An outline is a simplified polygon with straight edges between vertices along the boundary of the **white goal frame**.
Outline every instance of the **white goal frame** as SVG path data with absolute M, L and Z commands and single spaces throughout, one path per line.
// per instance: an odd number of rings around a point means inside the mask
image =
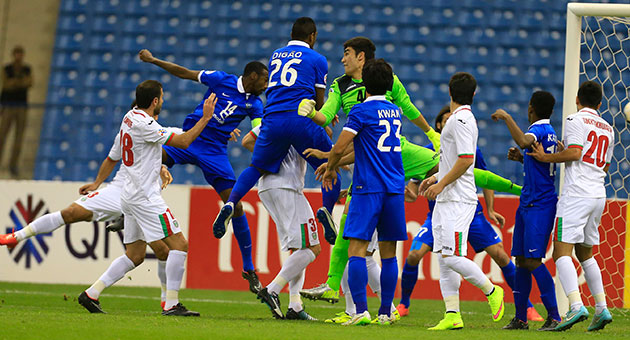
M 582 25 L 582 16 L 611 17 L 630 17 L 630 4 L 604 4 L 582 3 L 567 3 L 567 10 L 565 60 L 562 117 L 562 136 L 564 140 L 565 132 L 564 122 L 567 116 L 576 112 L 577 108 L 575 102 L 579 86 Z M 624 308 L 630 308 L 630 263 L 627 262 L 630 257 L 630 235 L 626 235 L 625 256 L 626 260 L 624 277 L 625 281 L 624 294 Z M 560 282 L 556 274 L 556 293 L 559 310 L 562 315 L 569 309 L 568 300 L 565 295 Z M 564 180 L 564 163 L 560 168 L 560 191 Z M 630 218 L 630 199 L 626 205 L 627 213 L 626 218 Z

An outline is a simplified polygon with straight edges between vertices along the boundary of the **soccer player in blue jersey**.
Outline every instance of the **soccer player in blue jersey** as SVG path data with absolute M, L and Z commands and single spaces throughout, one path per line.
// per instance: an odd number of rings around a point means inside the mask
M 153 57 L 150 51 L 144 49 L 139 52 L 139 56 L 142 61 L 156 65 L 177 77 L 200 82 L 209 88 L 193 112 L 186 117 L 183 124 L 184 131 L 193 127 L 202 116 L 204 100 L 213 92 L 217 97 L 215 113 L 199 137 L 186 149 L 180 149 L 167 146 L 163 146 L 163 162 L 170 167 L 176 164 L 194 164 L 202 169 L 205 179 L 217 192 L 223 201 L 226 202 L 235 183 L 235 176 L 227 155 L 227 143 L 242 119 L 249 118 L 253 127 L 260 124 L 263 113 L 263 105 L 259 96 L 267 87 L 268 70 L 265 65 L 257 61 L 253 61 L 247 64 L 241 77 L 218 71 L 196 71 Z M 247 219 L 240 203 L 234 206 L 233 230 L 241 251 L 243 263 L 243 278 L 248 281 L 252 292 L 257 294 L 262 287 L 255 272 L 252 257 L 252 241 Z
M 548 313 L 547 322 L 538 330 L 553 331 L 560 321 L 557 305 L 553 278 L 542 260 L 545 256 L 553 226 L 556 211 L 557 195 L 555 187 L 555 164 L 541 162 L 526 154 L 521 159 L 524 165 L 524 182 L 519 207 L 516 213 L 511 255 L 516 257 L 516 275 L 515 286 L 513 290 L 516 310 L 516 315 L 504 329 L 528 329 L 527 316 L 527 300 L 531 291 L 533 274 L 541 293 L 541 298 Z M 553 95 L 545 91 L 537 91 L 532 94 L 528 108 L 528 119 L 531 125 L 524 134 L 514 120 L 506 111 L 499 109 L 491 116 L 494 121 L 504 120 L 515 142 L 520 148 L 530 150 L 535 143 L 541 143 L 546 153 L 554 153 L 558 143 L 556 134 L 549 121 L 555 102 Z M 521 155 L 517 150 L 511 149 L 510 153 L 513 159 L 515 154 Z
M 329 151 L 333 145 L 325 130 L 310 119 L 297 115 L 297 109 L 303 98 L 314 99 L 318 109 L 323 105 L 328 68 L 326 58 L 313 50 L 317 35 L 315 23 L 310 17 L 297 18 L 293 25 L 291 35 L 292 40 L 284 47 L 274 51 L 269 63 L 270 70 L 268 88 L 266 92 L 267 103 L 260 134 L 256 142 L 250 166 L 241 173 L 226 203 L 217 216 L 213 225 L 213 231 L 216 238 L 222 237 L 234 212 L 235 206 L 264 173 L 277 173 L 283 160 L 292 145 L 301 156 L 308 147 L 325 151 Z M 322 190 L 323 206 L 331 213 L 340 191 L 339 181 L 329 190 Z M 336 233 L 331 224 L 324 224 L 325 238 L 329 243 L 334 244 Z M 309 157 L 305 159 L 315 170 L 326 161 Z
M 493 259 L 501 269 L 508 285 L 513 288 L 516 268 L 511 259 L 505 251 L 501 239 L 486 219 L 483 212 L 483 207 L 479 201 L 470 228 L 468 239 L 470 244 L 477 253 L 484 251 Z M 401 280 L 401 300 L 397 308 L 401 316 L 405 316 L 409 314 L 410 298 L 418 278 L 418 265 L 423 256 L 432 251 L 433 245 L 432 224 L 431 220 L 435 201 L 428 201 L 429 211 L 427 218 L 414 239 L 403 269 Z M 505 222 L 504 217 L 494 211 L 494 191 L 485 188 L 483 191 L 487 206 L 488 218 L 498 225 L 502 227 Z M 440 134 L 446 121 L 450 116 L 450 107 L 447 105 L 441 109 L 435 120 L 435 130 Z M 419 179 L 412 179 L 408 185 L 404 195 L 407 202 L 413 202 L 417 199 Z M 477 147 L 474 168 L 483 170 L 487 170 L 481 150 Z M 529 301 L 527 315 L 529 320 L 544 321 Z M 433 150 L 432 143 L 424 146 Z
M 404 196 L 405 178 L 400 147 L 401 109 L 386 99 L 385 93 L 392 88 L 393 80 L 392 68 L 382 59 L 366 61 L 362 72 L 366 93 L 366 100 L 362 103 L 353 106 L 348 115 L 348 119 L 336 143 L 330 153 L 326 171 L 323 176 L 323 185 L 329 188 L 338 182 L 336 168 L 345 150 L 350 144 L 354 142 L 355 162 L 355 169 L 353 177 L 353 199 L 350 204 L 347 220 L 343 236 L 350 239 L 348 269 L 348 282 L 357 313 L 342 325 L 364 325 L 372 322 L 367 306 L 366 287 L 368 279 L 365 255 L 374 231 L 378 230 L 379 248 L 382 261 L 381 282 L 381 304 L 376 322 L 382 325 L 391 324 L 395 319 L 391 310 L 398 274 L 396 258 L 396 241 L 407 240 L 404 206 Z

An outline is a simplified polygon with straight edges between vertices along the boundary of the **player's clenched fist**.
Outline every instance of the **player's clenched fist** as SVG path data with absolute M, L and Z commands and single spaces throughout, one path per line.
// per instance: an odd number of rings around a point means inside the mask
M 149 50 L 145 49 L 142 49 L 139 53 L 139 57 L 141 61 L 146 62 L 151 62 L 155 59 L 154 58 Z
M 521 162 L 523 162 L 523 154 L 515 147 L 511 147 L 508 151 L 507 157 L 508 159 L 509 160 Z
M 315 116 L 315 107 L 316 103 L 314 100 L 308 99 L 303 99 L 300 103 L 298 109 L 298 114 L 305 117 L 312 118 Z
M 491 116 L 491 118 L 495 121 L 501 120 L 505 120 L 510 116 L 507 112 L 502 109 L 497 109 Z
M 211 93 L 209 97 L 204 101 L 203 110 L 203 117 L 208 120 L 212 118 L 217 100 L 216 94 L 215 93 Z

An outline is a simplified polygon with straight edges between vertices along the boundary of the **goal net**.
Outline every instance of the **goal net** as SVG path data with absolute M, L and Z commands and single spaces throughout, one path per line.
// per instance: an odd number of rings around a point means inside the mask
M 613 126 L 615 137 L 614 154 L 606 180 L 607 202 L 600 228 L 601 244 L 594 249 L 595 256 L 601 268 L 608 306 L 616 308 L 630 308 L 630 238 L 626 238 L 630 227 L 630 162 L 630 129 L 622 109 L 629 100 L 630 86 L 630 5 L 610 4 L 592 4 L 570 3 L 567 9 L 567 41 L 565 61 L 565 78 L 563 102 L 563 118 L 576 111 L 575 100 L 579 84 L 587 80 L 592 80 L 602 84 L 603 96 L 600 112 L 603 118 Z M 579 282 L 585 303 L 594 305 L 594 301 L 586 284 L 583 273 L 579 267 Z M 559 306 L 563 309 L 567 309 L 565 297 L 562 290 L 558 290 Z

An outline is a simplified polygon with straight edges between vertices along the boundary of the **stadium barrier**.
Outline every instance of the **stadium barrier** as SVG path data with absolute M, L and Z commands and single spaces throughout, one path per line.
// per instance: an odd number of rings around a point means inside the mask
M 0 281 L 90 284 L 124 251 L 121 234 L 106 233 L 103 222 L 81 223 L 64 226 L 50 235 L 40 235 L 20 244 L 11 251 L 0 249 Z M 239 249 L 230 229 L 220 241 L 212 237 L 211 224 L 223 203 L 213 189 L 182 185 L 171 185 L 162 193 L 190 242 L 185 287 L 197 289 L 247 290 L 248 286 L 241 276 L 241 259 Z M 49 211 L 63 209 L 77 198 L 79 182 L 17 181 L 0 181 L 0 223 L 3 232 L 10 232 L 13 227 L 18 228 Z M 281 251 L 273 222 L 254 189 L 242 199 L 253 239 L 254 262 L 262 282 L 267 283 L 272 280 L 289 254 Z M 624 271 L 627 240 L 603 236 L 601 240 L 619 240 L 620 244 L 605 244 L 595 249 L 597 260 L 602 264 L 607 297 L 611 306 L 620 307 L 628 303 L 628 270 Z M 439 267 L 435 253 L 422 260 L 418 283 L 411 298 L 440 300 L 439 279 Z M 411 244 L 410 240 L 416 235 L 426 218 L 428 207 L 424 198 L 405 206 L 409 241 L 400 243 L 398 248 L 399 274 Z M 518 199 L 512 196 L 496 196 L 494 209 L 506 218 L 506 225 L 502 229 L 495 227 L 509 253 Z M 323 231 L 318 227 L 323 252 L 308 268 L 305 283 L 307 288 L 326 280 L 331 247 L 323 239 Z M 160 286 L 156 276 L 154 257 L 149 256 L 144 264 L 129 273 L 120 283 L 132 286 Z M 469 257 L 478 264 L 493 282 L 507 288 L 500 269 L 485 252 L 476 254 L 469 246 Z M 624 235 L 627 227 L 622 219 L 614 219 L 604 216 L 599 232 Z M 485 296 L 469 283 L 462 283 L 460 295 L 461 300 L 485 300 Z M 626 201 L 609 200 L 608 207 L 613 215 L 624 216 L 629 213 Z M 307 189 L 304 193 L 314 209 L 321 205 L 321 192 Z M 581 289 L 590 305 L 594 304 L 582 274 L 579 270 Z M 549 246 L 545 262 L 551 272 L 556 273 Z M 333 215 L 339 221 L 343 208 L 343 204 L 336 205 Z M 531 297 L 533 302 L 540 302 L 538 289 L 534 287 Z M 506 294 L 506 300 L 512 302 L 512 294 Z

